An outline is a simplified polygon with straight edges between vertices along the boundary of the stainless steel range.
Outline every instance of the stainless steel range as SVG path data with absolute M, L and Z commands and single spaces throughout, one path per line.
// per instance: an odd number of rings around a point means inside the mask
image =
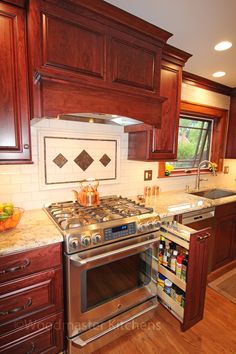
M 67 300 L 67 325 L 68 353 L 90 353 L 125 332 L 125 325 L 131 323 L 137 323 L 146 319 L 151 310 L 157 306 L 156 295 L 156 285 L 153 274 L 153 253 L 157 247 L 158 239 L 157 232 L 160 228 L 160 218 L 153 210 L 126 198 L 112 196 L 101 199 L 100 205 L 96 207 L 82 207 L 76 202 L 53 203 L 45 208 L 46 211 L 58 227 L 64 236 L 65 266 L 66 270 Z

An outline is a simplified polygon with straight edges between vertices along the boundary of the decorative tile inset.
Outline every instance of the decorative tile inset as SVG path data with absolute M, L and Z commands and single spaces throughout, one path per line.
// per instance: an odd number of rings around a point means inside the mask
M 84 172 L 93 162 L 94 160 L 84 149 L 74 160 L 74 161 Z
M 105 167 L 109 164 L 111 160 L 109 156 L 106 154 L 104 154 L 99 161 L 101 162 L 104 167 Z
M 68 161 L 61 153 L 57 155 L 53 160 L 54 163 L 60 168 L 62 168 Z

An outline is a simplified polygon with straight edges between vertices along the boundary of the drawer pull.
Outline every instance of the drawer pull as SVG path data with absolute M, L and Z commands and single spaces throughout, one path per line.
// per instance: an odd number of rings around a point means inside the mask
M 3 316 L 11 314 L 24 310 L 32 305 L 32 300 L 33 299 L 29 298 L 26 304 L 22 306 L 17 307 L 13 309 L 6 311 L 0 311 L 0 315 Z
M 23 263 L 24 264 L 14 266 L 9 268 L 3 269 L 0 270 L 0 275 L 3 275 L 10 272 L 14 272 L 20 270 L 21 270 L 29 266 L 30 264 L 30 260 L 26 259 L 25 260 Z
M 208 234 L 206 234 L 203 236 L 198 236 L 198 240 L 201 241 L 202 241 L 210 237 L 210 234 L 206 233 Z
M 36 348 L 35 349 L 35 345 L 32 341 L 31 344 L 31 349 L 24 354 L 30 354 L 34 352 Z

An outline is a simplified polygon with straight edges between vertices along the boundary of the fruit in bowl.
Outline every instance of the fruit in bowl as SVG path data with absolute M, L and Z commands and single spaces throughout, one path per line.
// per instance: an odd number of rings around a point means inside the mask
M 24 209 L 16 207 L 14 207 L 12 203 L 0 203 L 0 232 L 3 231 L 13 228 L 17 226 L 24 212 Z

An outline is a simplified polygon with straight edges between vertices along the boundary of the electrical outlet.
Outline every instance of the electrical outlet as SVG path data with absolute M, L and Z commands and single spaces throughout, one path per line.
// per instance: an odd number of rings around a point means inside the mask
M 229 166 L 224 166 L 223 172 L 224 174 L 228 174 L 229 172 Z
M 144 173 L 144 181 L 147 181 L 152 180 L 152 170 L 145 170 Z

